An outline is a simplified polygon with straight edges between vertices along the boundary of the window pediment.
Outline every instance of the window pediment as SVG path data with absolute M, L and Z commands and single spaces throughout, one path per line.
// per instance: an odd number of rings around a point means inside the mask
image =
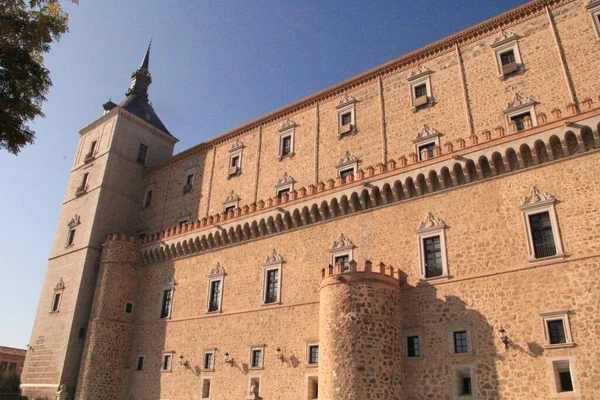
M 523 209 L 540 205 L 545 205 L 550 203 L 554 203 L 556 201 L 555 197 L 547 192 L 541 192 L 536 186 L 532 186 L 530 190 L 530 194 L 524 198 L 524 200 L 520 208 Z
M 226 275 L 226 273 L 224 267 L 219 264 L 221 263 L 218 262 L 215 267 L 213 267 L 209 276 L 209 278 L 217 277 L 221 277 L 225 275 Z
M 417 232 L 421 232 L 436 229 L 443 229 L 447 226 L 446 225 L 442 219 L 434 217 L 434 215 L 430 212 L 429 212 L 425 220 L 419 224 L 418 229 L 417 227 Z
M 70 221 L 68 224 L 68 227 L 72 229 L 73 228 L 74 228 L 80 224 L 80 216 L 77 214 L 75 214 L 75 215 Z
M 489 45 L 493 48 L 496 48 L 505 45 L 505 44 L 514 42 L 518 40 L 519 36 L 514 33 L 510 31 L 506 31 L 502 30 L 494 39 L 492 43 Z

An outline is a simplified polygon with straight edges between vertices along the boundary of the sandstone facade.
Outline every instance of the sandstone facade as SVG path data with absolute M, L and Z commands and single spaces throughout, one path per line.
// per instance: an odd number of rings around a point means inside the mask
M 133 78 L 131 96 L 82 131 L 40 303 L 23 377 L 23 392 L 32 398 L 52 398 L 63 383 L 70 398 L 85 399 L 505 399 L 600 399 L 599 327 L 600 229 L 600 77 L 595 56 L 600 48 L 600 2 L 576 0 L 535 1 L 335 86 L 172 157 L 174 139 L 150 110 L 140 114 L 129 106 L 136 97 L 147 100 L 148 54 Z M 140 143 L 147 147 L 140 164 Z

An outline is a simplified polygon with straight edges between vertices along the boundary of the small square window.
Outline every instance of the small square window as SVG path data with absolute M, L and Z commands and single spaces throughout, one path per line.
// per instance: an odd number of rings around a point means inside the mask
M 420 85 L 414 87 L 415 93 L 415 97 L 417 98 L 422 97 L 426 97 L 427 95 L 427 88 L 426 84 L 420 84 Z
M 163 294 L 162 298 L 161 307 L 160 317 L 161 319 L 170 317 L 172 301 L 172 294 L 173 290 L 171 289 L 165 289 L 167 290 L 163 290 Z
M 346 125 L 351 124 L 352 120 L 352 114 L 349 112 L 348 112 L 341 115 L 341 121 L 342 125 Z
M 235 155 L 230 158 L 230 167 L 240 167 L 240 155 Z
M 138 164 L 145 165 L 146 161 L 148 146 L 144 144 L 140 143 L 139 146 L 136 160 Z
M 236 207 L 235 205 L 229 205 L 224 208 L 224 212 L 227 214 L 228 213 L 231 211 L 235 211 Z
M 540 314 L 542 319 L 543 327 L 544 331 L 545 345 L 546 348 L 564 347 L 569 347 L 574 345 L 571 335 L 568 315 L 568 311 L 560 311 L 554 312 Z
M 343 255 L 335 256 L 334 259 L 334 265 L 336 265 L 339 263 L 343 264 L 342 265 L 342 272 L 349 272 L 350 268 L 350 256 L 349 254 L 345 254 Z
M 136 366 L 136 371 L 141 371 L 143 370 L 144 362 L 144 356 L 139 356 L 137 357 Z
M 355 174 L 355 170 L 352 166 L 352 168 L 345 169 L 340 171 L 339 174 L 340 177 L 342 177 L 344 183 L 346 183 L 348 175 L 353 175 Z
M 467 331 L 455 331 L 457 332 L 453 332 L 454 342 L 454 352 L 457 354 L 464 353 L 468 353 L 469 351 Z
M 423 160 L 424 158 L 423 159 L 424 152 L 425 152 L 427 159 L 433 158 L 434 156 L 434 150 L 436 146 L 436 145 L 433 141 L 432 143 L 428 143 L 423 145 L 419 145 L 418 148 L 418 154 L 419 160 Z
M 210 394 L 211 380 L 209 379 L 203 379 L 202 386 L 202 391 L 201 398 L 206 399 L 210 398 Z
M 164 372 L 171 372 L 172 370 L 172 353 L 166 353 L 168 354 L 163 354 L 163 358 L 161 367 L 161 371 Z
M 125 312 L 131 314 L 133 311 L 133 303 L 129 302 L 127 302 L 125 306 Z
M 317 345 L 309 345 L 308 348 L 308 364 L 318 364 L 319 360 L 319 346 Z
M 504 66 L 516 62 L 516 61 L 513 49 L 508 51 L 500 54 L 501 64 Z
M 551 357 L 547 359 L 549 366 L 549 374 L 551 378 L 551 397 L 567 397 L 571 398 L 576 397 L 580 397 L 580 390 L 579 383 L 577 379 L 577 372 L 575 363 L 576 359 L 572 356 L 567 356 L 563 357 Z
M 525 112 L 527 113 L 524 113 L 513 116 L 510 117 L 510 121 L 515 123 L 517 131 L 521 131 L 526 129 L 525 120 L 525 118 L 531 118 L 531 113 L 529 112 Z
M 419 357 L 420 355 L 420 340 L 419 336 L 409 336 L 405 339 L 407 339 L 407 356 L 410 357 Z

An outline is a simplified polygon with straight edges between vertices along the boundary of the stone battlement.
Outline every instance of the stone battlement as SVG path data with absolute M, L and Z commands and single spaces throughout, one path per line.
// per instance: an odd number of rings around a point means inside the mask
M 337 283 L 349 283 L 368 280 L 373 281 L 375 280 L 392 286 L 399 287 L 403 275 L 400 269 L 395 269 L 392 265 L 387 265 L 381 262 L 374 269 L 371 261 L 367 260 L 360 268 L 355 260 L 351 260 L 345 270 L 344 264 L 338 263 L 334 266 L 331 265 L 321 270 L 322 279 L 321 286 L 322 287 Z

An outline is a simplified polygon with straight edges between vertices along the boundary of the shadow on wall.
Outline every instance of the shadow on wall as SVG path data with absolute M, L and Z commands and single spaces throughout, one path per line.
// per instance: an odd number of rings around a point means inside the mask
M 497 352 L 504 348 L 498 333 L 499 327 L 492 326 L 481 313 L 468 307 L 466 303 L 457 296 L 447 296 L 443 299 L 438 298 L 437 287 L 419 283 L 419 287 L 403 289 L 401 317 L 403 329 L 404 378 L 408 385 L 404 385 L 405 399 L 410 400 L 435 399 L 470 399 L 473 394 L 478 399 L 499 399 L 499 379 L 495 364 L 504 357 Z

